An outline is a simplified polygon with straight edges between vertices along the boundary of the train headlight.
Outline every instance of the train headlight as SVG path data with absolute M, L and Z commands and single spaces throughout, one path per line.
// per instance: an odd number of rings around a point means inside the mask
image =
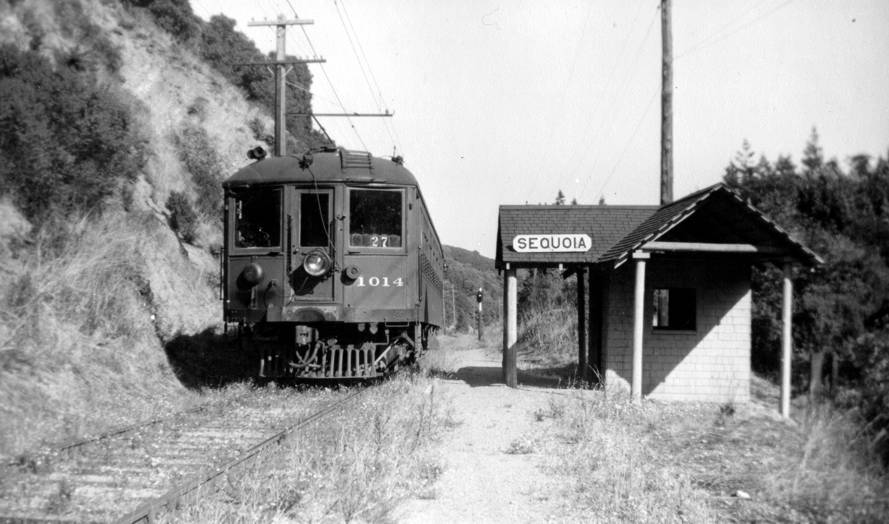
M 321 250 L 314 250 L 306 255 L 302 264 L 305 272 L 314 277 L 318 277 L 322 276 L 328 272 L 332 265 L 331 260 L 328 254 Z

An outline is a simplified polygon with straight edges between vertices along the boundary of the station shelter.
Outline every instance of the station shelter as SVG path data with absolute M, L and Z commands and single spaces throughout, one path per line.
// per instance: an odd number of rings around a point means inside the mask
M 562 268 L 565 276 L 577 274 L 578 368 L 583 379 L 601 382 L 607 391 L 624 390 L 638 401 L 644 396 L 652 399 L 717 402 L 746 402 L 749 398 L 751 367 L 751 266 L 769 261 L 783 267 L 781 412 L 789 414 L 791 338 L 792 274 L 794 267 L 810 267 L 822 263 L 820 258 L 722 183 L 715 185 L 663 206 L 597 205 L 593 206 L 503 205 L 499 210 L 495 265 L 504 277 L 504 331 L 503 354 L 504 379 L 508 386 L 516 386 L 515 358 L 517 329 L 517 268 Z

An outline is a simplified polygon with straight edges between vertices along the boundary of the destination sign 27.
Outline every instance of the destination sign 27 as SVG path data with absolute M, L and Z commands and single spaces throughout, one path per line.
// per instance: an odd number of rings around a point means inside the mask
M 591 237 L 585 234 L 528 234 L 524 235 L 518 235 L 513 238 L 513 247 L 516 252 L 527 253 L 577 252 L 585 252 L 589 250 L 591 246 Z

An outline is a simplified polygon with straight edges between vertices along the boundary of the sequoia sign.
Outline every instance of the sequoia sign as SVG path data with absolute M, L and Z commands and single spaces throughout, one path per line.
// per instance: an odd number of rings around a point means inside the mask
M 530 234 L 526 235 L 518 235 L 513 238 L 513 247 L 516 252 L 525 253 L 579 252 L 585 252 L 589 250 L 591 246 L 591 238 L 585 234 Z

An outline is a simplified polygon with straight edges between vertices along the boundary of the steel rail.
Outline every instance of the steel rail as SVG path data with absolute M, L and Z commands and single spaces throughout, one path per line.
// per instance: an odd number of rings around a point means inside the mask
M 114 437 L 130 433 L 172 420 L 180 416 L 202 412 L 213 407 L 215 403 L 209 402 L 186 409 L 164 417 L 158 417 L 151 419 L 113 428 L 97 435 L 84 438 L 77 437 L 49 445 L 44 449 L 38 450 L 32 455 L 40 459 L 51 457 L 63 453 L 68 453 L 75 449 Z M 8 467 L 15 467 L 20 465 L 19 459 L 15 457 L 4 460 L 1 464 Z M 237 400 L 245 396 L 243 395 L 233 400 Z
M 301 418 L 287 427 L 252 447 L 233 460 L 208 473 L 199 474 L 188 481 L 173 488 L 163 495 L 144 503 L 115 522 L 119 524 L 130 524 L 138 522 L 151 522 L 153 516 L 161 509 L 173 507 L 185 497 L 253 458 L 272 444 L 279 444 L 287 438 L 293 431 L 330 414 L 366 392 L 369 388 L 363 388 L 310 415 Z

